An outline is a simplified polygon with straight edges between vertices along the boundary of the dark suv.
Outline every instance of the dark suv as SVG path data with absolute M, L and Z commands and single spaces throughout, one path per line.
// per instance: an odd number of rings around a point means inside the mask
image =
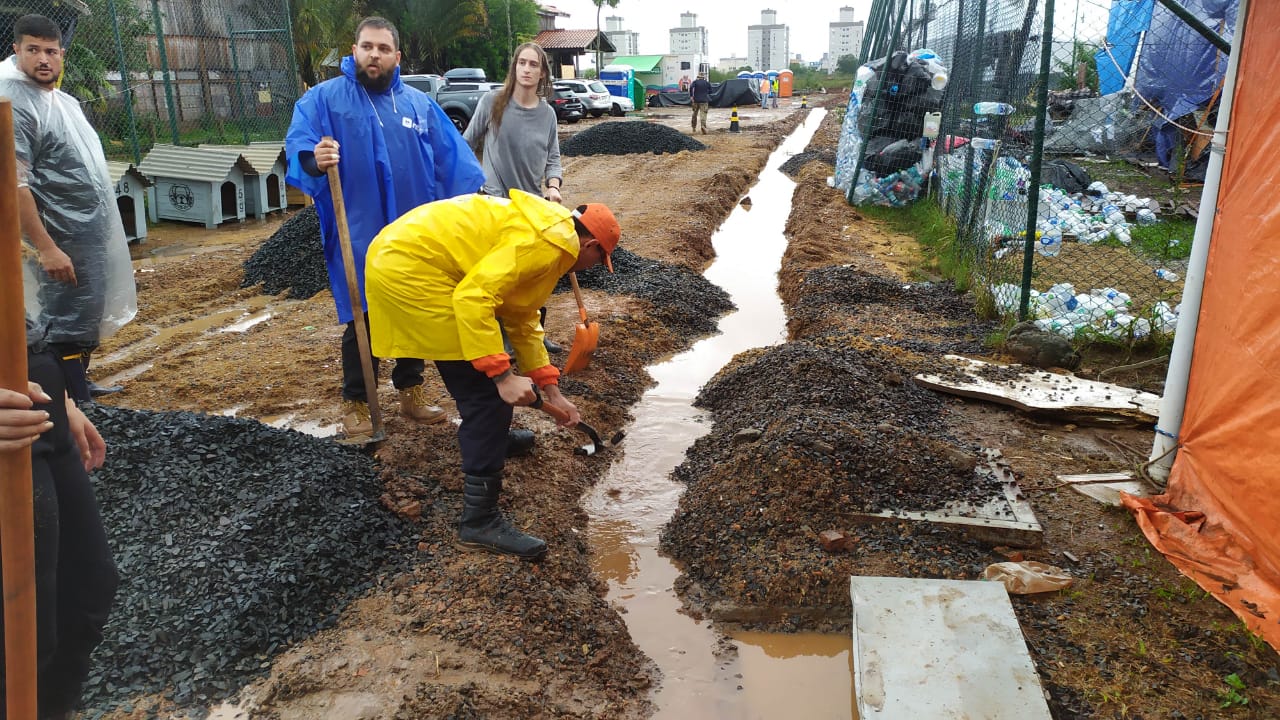
M 560 88 L 553 88 L 553 94 L 550 99 L 551 104 L 555 111 L 557 120 L 569 123 L 576 123 L 585 116 L 585 107 L 582 102 L 570 89 Z

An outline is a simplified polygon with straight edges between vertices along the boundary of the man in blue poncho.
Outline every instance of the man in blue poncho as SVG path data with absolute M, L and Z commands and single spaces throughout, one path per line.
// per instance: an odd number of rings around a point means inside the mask
M 399 32 L 387 19 L 369 16 L 358 25 L 351 55 L 341 59 L 342 75 L 313 87 L 297 102 L 286 139 L 287 181 L 313 198 L 319 216 L 330 283 L 340 322 L 347 324 L 342 340 L 344 434 L 348 441 L 361 442 L 373 435 L 367 397 L 334 212 L 326 174 L 331 166 L 339 169 L 362 304 L 366 252 L 374 236 L 385 226 L 418 205 L 477 191 L 485 181 L 482 167 L 440 107 L 429 96 L 404 84 L 399 77 Z M 430 402 L 423 388 L 423 359 L 398 358 L 391 379 L 399 392 L 401 413 L 413 420 L 429 423 L 445 420 L 445 412 Z

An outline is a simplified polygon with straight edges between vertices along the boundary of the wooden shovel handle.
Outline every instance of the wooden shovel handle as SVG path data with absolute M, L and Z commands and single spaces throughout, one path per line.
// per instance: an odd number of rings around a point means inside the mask
M 30 447 L 0 453 L 0 548 L 2 554 L 4 634 L 7 717 L 13 720 L 33 720 L 37 717 L 36 668 L 37 653 L 32 469 Z M 15 148 L 11 102 L 0 98 L 0 386 L 26 395 L 28 391 L 25 316 Z
M 350 304 L 361 362 L 372 428 L 372 437 L 379 438 L 383 430 L 380 408 L 377 395 L 377 380 L 374 372 L 369 337 L 364 315 L 364 306 L 359 287 L 340 177 L 337 166 L 333 165 L 326 170 L 335 215 L 345 272 Z M 325 136 L 322 140 L 333 140 L 331 136 Z
M 579 309 L 581 322 L 585 325 L 587 324 L 587 314 L 576 275 L 576 272 L 569 272 L 570 283 Z

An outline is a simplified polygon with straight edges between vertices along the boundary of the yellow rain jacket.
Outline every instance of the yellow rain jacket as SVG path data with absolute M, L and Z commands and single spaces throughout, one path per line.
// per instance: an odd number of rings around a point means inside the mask
M 545 351 L 538 310 L 549 298 L 558 280 L 575 264 L 580 248 L 570 209 L 514 189 L 509 199 L 473 193 L 416 207 L 386 227 L 372 240 L 366 259 L 366 287 L 373 355 L 384 358 L 406 357 L 433 360 L 468 360 L 492 378 L 509 368 L 497 320 L 501 317 L 521 367 L 535 369 L 527 374 L 543 385 L 559 376 Z

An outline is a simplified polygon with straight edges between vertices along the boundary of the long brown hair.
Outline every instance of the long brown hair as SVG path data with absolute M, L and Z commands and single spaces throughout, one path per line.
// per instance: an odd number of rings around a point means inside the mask
M 528 49 L 533 49 L 537 51 L 541 66 L 541 73 L 536 91 L 537 95 L 542 98 L 549 98 L 551 91 L 551 68 L 547 55 L 541 46 L 533 42 L 526 42 L 517 47 L 512 56 L 504 83 L 495 100 L 491 112 L 490 126 L 496 134 L 500 126 L 505 109 L 515 91 L 517 62 L 521 54 Z

